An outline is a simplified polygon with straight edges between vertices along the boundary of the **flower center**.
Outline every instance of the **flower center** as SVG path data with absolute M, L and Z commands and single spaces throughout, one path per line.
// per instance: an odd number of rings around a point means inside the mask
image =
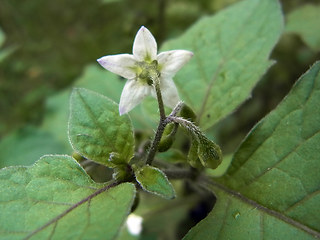
M 138 76 L 138 81 L 140 81 L 142 83 L 146 83 L 150 86 L 151 86 L 156 78 L 160 77 L 160 72 L 158 69 L 158 62 L 155 60 L 151 61 L 153 62 L 139 62 L 138 65 L 140 69 Z

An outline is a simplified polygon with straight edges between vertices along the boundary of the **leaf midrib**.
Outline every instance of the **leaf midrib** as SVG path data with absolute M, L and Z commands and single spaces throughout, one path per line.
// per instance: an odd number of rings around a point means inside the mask
M 252 206 L 257 209 L 258 209 L 267 214 L 287 223 L 299 229 L 304 231 L 309 234 L 315 237 L 320 238 L 320 232 L 317 231 L 307 226 L 302 223 L 290 218 L 283 214 L 277 211 L 268 208 L 258 203 L 253 200 L 246 197 L 239 192 L 230 189 L 225 186 L 214 181 L 206 177 L 200 177 L 200 181 L 204 182 L 209 185 L 215 188 L 224 192 L 228 195 L 235 197 L 241 201 Z
M 94 123 L 98 128 L 100 131 L 105 143 L 108 143 L 108 138 L 103 128 L 100 124 L 96 119 L 96 117 L 92 111 L 90 107 L 85 100 L 81 94 L 79 90 L 77 90 L 78 92 L 78 94 L 86 109 L 89 114 L 90 118 L 92 119 Z M 104 144 L 104 147 L 111 148 L 112 150 L 111 152 L 115 151 L 115 146 L 113 145 L 111 146 Z M 91 134 L 90 136 L 94 138 Z M 117 131 L 116 136 L 118 133 Z M 118 129 L 117 130 L 118 132 Z

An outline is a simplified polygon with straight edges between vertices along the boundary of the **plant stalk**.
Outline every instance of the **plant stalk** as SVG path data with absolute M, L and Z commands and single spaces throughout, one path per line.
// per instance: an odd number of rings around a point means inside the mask
M 158 105 L 159 107 L 160 119 L 154 139 L 151 146 L 147 157 L 146 164 L 147 164 L 151 165 L 154 158 L 163 133 L 165 128 L 165 127 L 168 123 L 166 120 L 166 118 L 164 106 L 161 93 L 160 86 L 160 81 L 159 77 L 156 77 L 154 80 L 156 93 L 157 97 Z

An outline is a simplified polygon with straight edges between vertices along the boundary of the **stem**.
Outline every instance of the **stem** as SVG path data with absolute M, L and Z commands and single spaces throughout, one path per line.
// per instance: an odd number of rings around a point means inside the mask
M 153 81 L 155 84 L 155 88 L 158 102 L 160 117 L 159 125 L 158 125 L 156 133 L 150 149 L 147 157 L 146 164 L 147 164 L 151 165 L 156 153 L 162 136 L 165 128 L 168 123 L 173 122 L 170 118 L 175 118 L 175 117 L 181 109 L 183 105 L 183 102 L 179 102 L 168 117 L 166 117 L 161 92 L 160 85 L 160 81 L 159 77 L 155 77 L 154 76 Z M 178 126 L 175 126 L 175 131 L 176 131 Z
M 153 141 L 147 157 L 146 164 L 147 164 L 151 165 L 154 158 L 160 141 L 165 128 L 165 126 L 169 123 L 166 121 L 166 117 L 160 88 L 160 81 L 159 77 L 155 77 L 153 80 L 154 84 L 155 82 L 155 87 L 157 98 L 159 109 L 160 115 L 160 119 L 159 124 L 157 129 L 156 134 Z
M 150 149 L 148 154 L 146 164 L 147 164 L 151 165 L 154 158 L 160 141 L 166 125 L 167 125 L 167 121 L 160 119 L 160 121 L 157 129 L 156 134 L 153 141 Z
M 175 107 L 169 116 L 170 117 L 175 117 L 179 112 L 182 108 L 184 104 L 184 102 L 180 101 Z
M 157 77 L 153 79 L 155 84 L 155 87 L 157 98 L 159 108 L 160 116 L 160 121 L 159 126 L 162 120 L 163 121 L 164 121 L 166 117 L 165 112 L 162 96 L 160 86 L 160 81 L 159 77 Z

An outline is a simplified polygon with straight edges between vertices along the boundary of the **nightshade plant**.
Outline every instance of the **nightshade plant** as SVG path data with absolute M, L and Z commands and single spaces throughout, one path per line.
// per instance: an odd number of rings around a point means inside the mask
M 169 206 L 164 204 L 162 209 L 172 209 L 173 214 L 162 222 L 158 228 L 166 227 L 179 228 L 177 216 L 188 211 L 191 205 L 203 197 L 213 193 L 216 201 L 210 214 L 188 232 L 183 239 L 311 239 L 320 238 L 319 179 L 320 121 L 320 62 L 316 62 L 297 82 L 279 106 L 257 124 L 243 141 L 236 152 L 222 161 L 222 153 L 219 146 L 212 141 L 212 133 L 208 130 L 233 111 L 247 98 L 255 84 L 274 62 L 269 60 L 269 55 L 283 29 L 283 18 L 278 0 L 244 0 L 213 16 L 202 19 L 179 38 L 166 42 L 158 55 L 156 42 L 151 33 L 144 27 L 140 28 L 134 41 L 133 55 L 123 54 L 103 57 L 97 60 L 104 68 L 127 79 L 118 104 L 101 94 L 79 87 L 73 90 L 70 99 L 70 114 L 68 128 L 68 136 L 74 152 L 72 156 L 62 155 L 46 155 L 29 167 L 7 167 L 0 170 L 0 239 L 137 239 L 151 236 L 147 226 L 140 235 L 132 236 L 122 227 L 130 212 L 144 217 L 144 226 L 161 214 L 159 210 L 149 219 L 139 208 L 148 203 L 150 195 L 156 195 L 155 199 L 165 198 L 165 203 L 175 202 Z M 132 123 L 139 114 L 132 109 L 141 103 L 145 116 L 158 114 L 158 125 L 154 136 L 142 135 L 142 140 L 138 138 Z M 93 181 L 82 166 L 84 162 L 93 162 L 106 166 L 114 172 L 108 183 L 98 183 Z M 100 85 L 108 85 L 110 96 L 114 90 L 113 84 L 117 84 L 113 74 Z M 104 78 L 109 74 L 105 71 L 100 75 Z M 168 179 L 178 179 L 173 184 Z M 147 98 L 149 94 L 157 100 Z M 137 217 L 131 214 L 129 220 Z

